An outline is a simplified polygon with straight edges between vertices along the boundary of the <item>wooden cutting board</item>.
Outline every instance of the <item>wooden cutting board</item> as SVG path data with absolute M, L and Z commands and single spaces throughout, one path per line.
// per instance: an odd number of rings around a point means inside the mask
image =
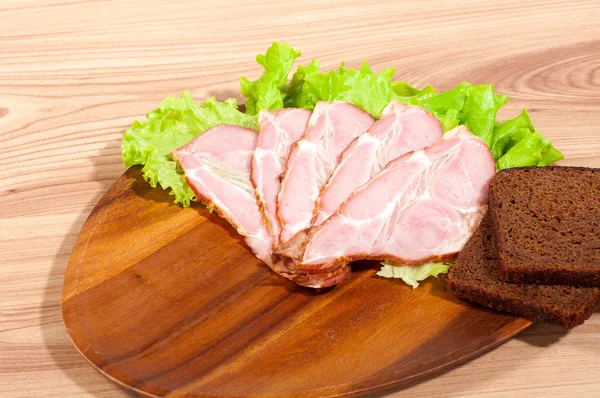
M 147 395 L 180 397 L 260 395 L 308 397 L 313 396 L 353 396 L 399 388 L 418 377 L 429 375 L 489 350 L 529 326 L 529 322 L 521 318 L 498 313 L 464 303 L 445 292 L 441 281 L 434 279 L 414 290 L 400 282 L 376 277 L 377 263 L 356 263 L 352 279 L 345 285 L 320 291 L 300 287 L 274 274 L 250 253 L 243 241 L 225 221 L 198 205 L 182 210 L 165 191 L 151 188 L 142 178 L 139 167 L 130 169 L 114 183 L 93 210 L 80 233 L 66 272 L 62 301 L 63 317 L 73 343 L 85 358 L 103 374 L 125 387 Z

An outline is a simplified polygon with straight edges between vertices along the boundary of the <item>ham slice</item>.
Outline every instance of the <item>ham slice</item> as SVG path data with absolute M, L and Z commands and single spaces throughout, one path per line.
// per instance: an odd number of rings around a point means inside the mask
M 258 121 L 260 129 L 257 145 L 252 157 L 250 178 L 255 191 L 257 201 L 265 224 L 271 236 L 277 241 L 281 230 L 281 226 L 276 214 L 277 206 L 277 199 L 280 189 L 280 178 L 290 151 L 291 145 L 302 137 L 306 129 L 311 112 L 303 109 L 283 109 L 275 111 L 260 111 Z
M 259 139 L 256 131 L 234 125 L 219 125 L 207 131 L 184 146 L 172 152 L 173 157 L 180 165 L 185 173 L 187 182 L 198 197 L 225 219 L 241 234 L 254 254 L 276 272 L 300 285 L 316 288 L 340 283 L 348 278 L 348 272 L 342 268 L 317 274 L 302 272 L 290 272 L 282 261 L 272 261 L 271 254 L 273 239 L 264 224 L 250 179 L 251 159 Z
M 311 225 L 319 225 L 333 214 L 354 191 L 367 182 L 386 166 L 388 162 L 409 152 L 424 148 L 434 143 L 442 136 L 443 132 L 441 125 L 435 117 L 421 107 L 404 105 L 392 100 L 384 110 L 381 118 L 368 131 L 355 138 L 342 155 L 340 161 L 334 170 L 316 202 L 315 213 Z
M 367 113 L 355 106 L 346 102 L 335 101 L 333 102 L 320 102 L 316 105 L 303 138 L 293 144 L 286 165 L 278 198 L 277 215 L 282 227 L 279 239 L 279 244 L 285 243 L 298 232 L 310 226 L 316 201 L 323 186 L 340 159 L 342 153 L 354 138 L 368 130 L 374 122 L 373 118 Z
M 263 225 L 262 218 L 257 204 L 253 186 L 250 181 L 250 160 L 257 143 L 258 135 L 256 131 L 238 126 L 230 125 L 220 125 L 208 130 L 184 146 L 172 152 L 172 156 L 181 166 L 185 174 L 187 182 L 199 199 L 203 201 L 231 224 L 239 234 L 245 237 L 246 242 L 256 256 L 270 266 L 273 264 L 270 257 L 272 239 Z
M 353 193 L 336 213 L 319 226 L 311 228 L 298 234 L 287 244 L 278 249 L 275 257 L 288 259 L 288 268 L 297 272 L 330 273 L 335 270 L 348 269 L 347 262 L 362 259 L 391 260 L 414 265 L 457 255 L 474 231 L 487 210 L 488 185 L 495 172 L 495 163 L 485 142 L 470 133 L 466 127 L 460 126 L 445 134 L 433 145 L 423 150 L 412 152 L 392 161 L 372 179 Z

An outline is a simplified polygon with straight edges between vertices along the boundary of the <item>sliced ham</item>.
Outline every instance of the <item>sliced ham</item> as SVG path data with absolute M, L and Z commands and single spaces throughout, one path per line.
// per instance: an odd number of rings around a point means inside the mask
M 238 126 L 230 125 L 220 125 L 208 130 L 184 146 L 172 152 L 172 156 L 182 167 L 189 185 L 198 197 L 225 219 L 244 237 L 248 245 L 256 256 L 271 266 L 270 252 L 272 241 L 263 224 L 261 215 L 257 204 L 253 186 L 250 182 L 250 160 L 257 143 L 258 135 L 256 131 Z
M 280 178 L 290 151 L 291 145 L 302 137 L 306 129 L 311 112 L 303 109 L 283 109 L 274 111 L 260 111 L 258 120 L 260 129 L 257 145 L 252 157 L 250 178 L 255 191 L 257 201 L 266 226 L 271 236 L 277 241 L 281 230 L 281 226 L 276 214 L 277 206 L 277 196 L 280 190 Z
M 310 226 L 316 201 L 323 186 L 340 159 L 342 153 L 354 138 L 367 131 L 374 122 L 373 118 L 367 113 L 355 106 L 345 102 L 335 101 L 333 102 L 320 102 L 316 105 L 303 138 L 293 144 L 286 165 L 278 198 L 277 215 L 282 227 L 279 239 L 279 244 L 285 243 L 298 232 Z
M 448 258 L 460 251 L 479 223 L 487 209 L 488 183 L 495 173 L 495 163 L 485 142 L 470 133 L 466 127 L 460 126 L 445 134 L 433 145 L 423 150 L 412 152 L 392 161 L 370 181 L 354 192 L 336 213 L 319 226 L 311 228 L 298 234 L 287 244 L 278 249 L 276 257 L 287 259 L 289 268 L 297 272 L 328 273 L 348 268 L 347 262 L 362 259 L 391 260 L 415 265 L 436 259 Z
M 182 167 L 189 185 L 198 197 L 225 219 L 242 235 L 255 256 L 262 260 L 277 273 L 301 285 L 315 288 L 340 283 L 348 278 L 348 272 L 342 269 L 338 269 L 316 275 L 300 271 L 291 273 L 282 261 L 272 261 L 271 254 L 273 240 L 263 222 L 250 179 L 251 159 L 258 141 L 258 134 L 254 130 L 232 125 L 219 125 L 207 131 L 184 146 L 172 152 L 172 156 Z
M 438 120 L 423 108 L 404 105 L 393 100 L 384 110 L 381 118 L 368 131 L 355 138 L 342 155 L 340 161 L 335 168 L 326 184 L 323 188 L 316 203 L 312 225 L 319 225 L 333 214 L 354 191 L 367 182 L 386 166 L 388 162 L 409 152 L 424 148 L 436 142 L 444 133 Z

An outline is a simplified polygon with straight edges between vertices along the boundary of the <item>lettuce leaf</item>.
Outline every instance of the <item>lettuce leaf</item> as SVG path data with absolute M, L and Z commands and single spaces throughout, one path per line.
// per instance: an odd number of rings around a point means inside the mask
M 439 119 L 444 131 L 448 131 L 460 124 L 460 112 L 464 107 L 467 95 L 467 89 L 472 86 L 468 83 L 462 83 L 455 88 L 439 94 L 422 99 L 417 99 L 407 102 L 408 104 L 420 106 L 427 110 Z
M 284 100 L 284 107 L 299 107 L 313 110 L 318 100 L 311 92 L 303 89 L 304 79 L 306 75 L 318 72 L 319 66 L 319 61 L 315 59 L 307 66 L 300 65 L 297 70 L 293 75 L 291 81 L 280 89 L 283 94 Z
M 318 72 L 319 63 L 315 59 L 308 67 L 300 66 L 293 76 L 290 84 L 282 87 L 282 91 L 286 97 L 285 105 L 289 107 L 297 107 L 312 110 L 318 101 L 333 101 L 338 100 L 350 102 L 369 113 L 377 119 L 381 116 L 382 111 L 393 98 L 407 104 L 424 100 L 437 94 L 432 86 L 428 86 L 420 90 L 405 82 L 399 82 L 391 83 L 395 68 L 388 68 L 379 74 L 374 73 L 367 62 L 363 63 L 360 70 L 348 69 L 343 62 L 339 68 L 328 73 Z
M 499 170 L 512 167 L 531 166 L 545 166 L 563 159 L 562 153 L 555 149 L 548 140 L 541 136 L 539 132 L 533 132 L 522 139 L 504 154 L 497 162 L 497 167 Z
M 493 92 L 493 85 L 477 85 L 475 86 L 468 86 L 466 91 L 467 95 L 465 101 L 463 109 L 461 111 L 460 122 L 468 127 L 471 132 L 484 140 L 492 150 L 492 142 L 497 112 L 509 99 L 505 96 Z
M 520 115 L 513 119 L 500 123 L 495 126 L 491 148 L 499 170 L 507 168 L 527 166 L 545 166 L 563 159 L 562 153 L 554 148 L 549 141 L 536 132 L 534 127 L 525 108 Z
M 301 53 L 286 44 L 274 43 L 267 51 L 265 55 L 259 54 L 256 58 L 257 63 L 263 67 L 264 71 L 263 75 L 253 82 L 242 76 L 240 79 L 241 93 L 248 98 L 245 103 L 246 113 L 252 115 L 256 114 L 261 110 L 283 109 L 285 93 L 281 89 L 286 85 L 288 77 L 294 62 Z
M 310 109 L 316 104 L 315 100 L 330 101 L 339 100 L 349 102 L 361 108 L 375 117 L 379 118 L 384 108 L 391 100 L 393 93 L 391 78 L 395 72 L 395 68 L 387 68 L 378 75 L 373 72 L 368 63 L 364 62 L 360 70 L 348 69 L 343 62 L 339 68 L 328 73 L 313 72 L 305 74 L 302 87 L 303 95 L 299 97 L 300 101 L 295 106 Z
M 424 280 L 431 276 L 436 277 L 440 274 L 444 274 L 448 272 L 449 267 L 447 264 L 439 262 L 432 262 L 417 266 L 400 265 L 386 260 L 386 261 L 381 262 L 382 268 L 376 274 L 379 276 L 387 278 L 398 278 L 403 280 L 406 284 L 411 285 L 413 289 L 419 286 L 419 282 Z
M 392 89 L 394 96 L 393 98 L 403 103 L 408 103 L 411 101 L 420 101 L 433 96 L 437 94 L 435 90 L 432 86 L 427 86 L 420 90 L 410 85 L 409 83 L 401 81 L 392 83 Z
M 175 202 L 180 203 L 184 206 L 189 206 L 190 202 L 196 200 L 194 193 L 185 182 L 185 178 L 170 155 L 171 151 L 184 145 L 208 129 L 220 124 L 234 124 L 251 128 L 257 129 L 257 121 L 255 116 L 245 114 L 239 111 L 235 99 L 230 99 L 224 102 L 219 102 L 213 97 L 209 98 L 200 107 L 195 103 L 188 91 L 184 91 L 179 98 L 172 96 L 165 99 L 159 108 L 149 113 L 145 122 L 135 121 L 129 129 L 125 132 L 122 143 L 122 156 L 125 167 L 139 164 L 143 165 L 142 172 L 145 179 L 155 188 L 158 183 L 165 190 L 170 189 L 170 195 L 175 195 Z
M 513 119 L 500 123 L 496 123 L 493 135 L 493 139 L 491 144 L 493 156 L 495 160 L 499 159 L 520 141 L 535 131 L 534 127 L 526 110 L 524 109 L 520 115 Z

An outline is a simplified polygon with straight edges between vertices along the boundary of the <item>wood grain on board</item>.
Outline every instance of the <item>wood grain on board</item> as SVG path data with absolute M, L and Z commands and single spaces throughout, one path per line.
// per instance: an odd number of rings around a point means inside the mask
M 512 100 L 500 111 L 500 118 L 510 118 L 527 106 L 536 127 L 566 155 L 562 164 L 600 167 L 600 8 L 597 1 L 353 1 L 222 1 L 218 2 L 160 1 L 9 1 L 0 3 L 0 309 L 0 387 L 3 396 L 118 397 L 129 395 L 96 372 L 73 347 L 60 317 L 60 295 L 68 259 L 84 221 L 102 195 L 123 172 L 119 147 L 121 134 L 134 119 L 141 119 L 166 96 L 189 88 L 195 98 L 239 96 L 238 76 L 257 77 L 260 71 L 253 58 L 275 40 L 285 41 L 303 51 L 299 64 L 318 56 L 325 70 L 344 60 L 356 68 L 366 58 L 377 72 L 390 65 L 397 68 L 396 78 L 421 86 L 429 83 L 443 91 L 465 80 L 475 83 L 492 83 Z M 417 397 L 456 397 L 565 396 L 595 397 L 600 389 L 599 353 L 600 319 L 596 313 L 586 324 L 568 333 L 554 327 L 535 325 L 497 349 L 448 372 L 410 387 L 401 393 Z
M 71 338 L 78 349 L 96 368 L 117 382 L 153 396 L 343 396 L 355 396 L 394 388 L 425 374 L 471 358 L 511 337 L 531 324 L 527 320 L 465 304 L 445 291 L 440 280 L 430 281 L 414 291 L 404 283 L 374 277 L 378 264 L 371 262 L 356 263 L 352 279 L 342 286 L 318 291 L 301 287 L 276 275 L 252 255 L 239 235 L 222 219 L 197 205 L 184 210 L 172 203 L 167 192 L 150 189 L 141 176 L 139 166 L 127 171 L 104 195 L 87 220 L 76 242 L 66 273 L 62 303 L 63 317 Z

